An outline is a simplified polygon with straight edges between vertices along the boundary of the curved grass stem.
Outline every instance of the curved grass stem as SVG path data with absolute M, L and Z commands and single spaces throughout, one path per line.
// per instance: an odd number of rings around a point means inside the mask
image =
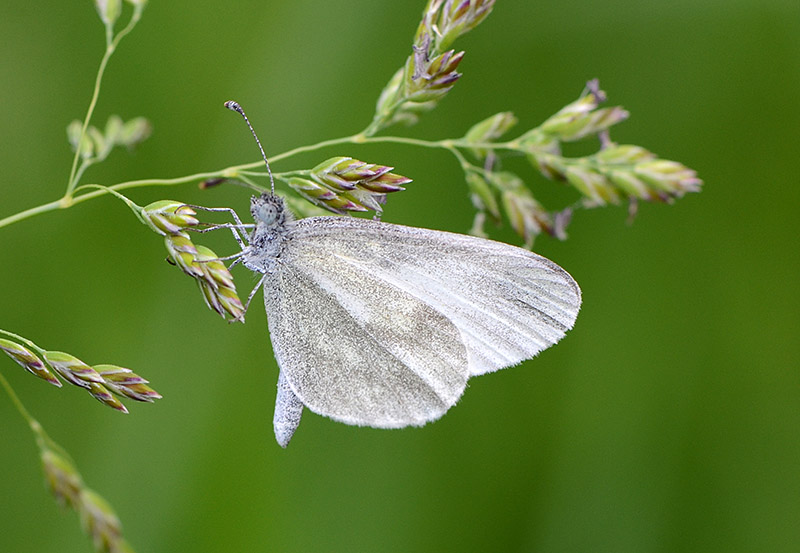
M 24 406 L 18 396 L 2 373 L 0 373 L 0 383 L 9 397 L 12 403 L 20 414 L 28 423 L 33 428 L 36 426 L 41 427 Z
M 216 178 L 236 178 L 241 173 L 259 168 L 264 164 L 260 161 L 228 167 L 220 170 L 167 179 L 144 179 L 124 182 L 88 192 L 74 195 L 78 191 L 88 187 L 97 187 L 101 185 L 94 184 L 77 187 L 76 182 L 71 184 L 67 194 L 60 199 L 37 206 L 0 219 L 0 228 L 7 226 L 40 214 L 69 207 L 109 193 L 108 189 L 113 191 L 152 186 L 172 186 Z M 457 159 L 462 168 L 468 164 L 459 149 L 464 148 L 505 149 L 515 149 L 519 147 L 513 142 L 503 143 L 471 143 L 461 140 L 443 140 L 433 141 L 403 137 L 391 136 L 368 137 L 362 134 L 326 140 L 311 145 L 301 146 L 275 155 L 270 158 L 273 163 L 304 153 L 315 151 L 328 147 L 344 144 L 359 144 L 392 143 L 419 147 L 444 149 L 452 153 Z M 94 105 L 94 100 L 90 108 L 89 117 Z M 74 168 L 77 173 L 77 156 Z
M 106 49 L 100 63 L 96 76 L 92 97 L 81 127 L 81 132 L 78 144 L 82 143 L 85 136 L 99 97 L 103 77 L 108 63 L 111 57 L 121 40 L 129 33 L 130 33 L 140 18 L 141 13 L 139 9 L 135 9 L 128 24 L 111 40 L 107 29 L 106 44 Z M 64 195 L 64 200 L 68 201 L 72 196 L 84 168 L 79 169 L 78 163 L 81 156 L 81 148 L 76 148 L 65 194 Z

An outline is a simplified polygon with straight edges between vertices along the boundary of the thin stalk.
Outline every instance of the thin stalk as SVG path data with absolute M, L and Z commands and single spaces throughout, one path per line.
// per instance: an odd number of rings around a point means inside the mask
M 43 213 L 60 209 L 65 209 L 72 206 L 108 193 L 106 190 L 97 190 L 74 197 L 66 204 L 63 198 L 55 201 L 40 205 L 18 213 L 0 220 L 0 228 L 34 216 Z M 115 191 L 148 186 L 170 186 L 224 176 L 231 168 L 220 171 L 196 174 L 172 179 L 147 179 L 130 181 L 113 185 L 107 188 Z M 257 166 L 258 162 L 250 165 Z
M 97 103 L 100 91 L 102 79 L 109 60 L 114 50 L 111 44 L 107 46 L 96 76 L 93 94 L 85 117 L 82 125 L 80 137 L 78 141 L 78 145 L 82 144 L 92 116 Z M 67 203 L 71 197 L 77 182 L 76 176 L 78 169 L 78 164 L 81 154 L 81 148 L 77 146 L 73 161 L 66 191 L 64 195 L 64 199 Z
M 134 28 L 140 17 L 140 10 L 134 10 L 133 14 L 127 26 L 123 29 L 110 41 L 106 34 L 106 49 L 100 63 L 96 77 L 93 93 L 87 112 L 82 125 L 80 137 L 78 141 L 79 146 L 83 141 L 98 100 L 102 81 L 106 68 L 111 56 L 121 40 L 125 36 Z M 69 177 L 67 188 L 62 201 L 67 204 L 71 201 L 73 192 L 78 181 L 77 175 L 78 171 L 78 162 L 80 158 L 80 146 L 76 150 Z
M 24 418 L 35 435 L 38 447 L 42 450 L 47 448 L 55 450 L 67 459 L 71 460 L 69 454 L 47 434 L 39 422 L 34 418 L 23 404 L 4 375 L 0 372 L 0 384 L 21 416 Z
M 458 148 L 503 149 L 519 149 L 519 144 L 514 141 L 503 143 L 472 143 L 461 140 L 445 140 L 433 141 L 403 137 L 389 136 L 367 137 L 362 134 L 326 140 L 315 144 L 298 147 L 270 157 L 271 161 L 276 162 L 304 153 L 342 144 L 360 144 L 393 143 L 420 147 L 445 149 L 451 152 L 458 160 L 462 167 L 467 163 Z M 107 187 L 116 191 L 149 186 L 171 186 L 221 177 L 236 177 L 239 173 L 262 167 L 264 161 L 260 161 L 228 167 L 217 171 L 207 172 L 169 179 L 146 179 L 123 182 Z M 7 217 L 0 219 L 0 228 L 10 225 L 40 214 L 66 208 L 106 194 L 106 190 L 97 190 L 73 197 L 66 197 L 31 208 Z M 70 193 L 76 192 L 74 184 Z
M 38 423 L 27 410 L 7 380 L 1 372 L 0 374 L 0 384 L 4 388 L 12 403 L 17 410 L 28 423 L 33 430 Z
M 45 350 L 41 348 L 31 341 L 19 335 L 9 331 L 0 328 L 0 333 L 16 340 L 25 344 L 36 351 L 43 354 Z

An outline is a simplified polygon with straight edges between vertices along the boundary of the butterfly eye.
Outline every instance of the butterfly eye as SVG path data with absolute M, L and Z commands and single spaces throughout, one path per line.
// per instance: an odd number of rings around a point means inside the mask
M 259 205 L 255 210 L 254 214 L 253 212 L 254 219 L 261 223 L 271 224 L 275 221 L 277 213 L 274 206 L 268 205 Z
M 270 226 L 279 225 L 283 224 L 285 219 L 285 211 L 282 202 L 278 197 L 265 193 L 258 197 L 251 197 L 251 213 L 255 221 L 259 224 Z

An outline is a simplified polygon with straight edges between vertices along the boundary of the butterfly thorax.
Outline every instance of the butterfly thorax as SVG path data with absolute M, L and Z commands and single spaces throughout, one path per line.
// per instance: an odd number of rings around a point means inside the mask
M 273 273 L 286 235 L 295 220 L 288 210 L 280 197 L 265 193 L 260 196 L 251 198 L 251 213 L 255 222 L 256 226 L 249 239 L 249 244 L 245 249 L 242 256 L 243 264 L 251 270 L 261 273 Z

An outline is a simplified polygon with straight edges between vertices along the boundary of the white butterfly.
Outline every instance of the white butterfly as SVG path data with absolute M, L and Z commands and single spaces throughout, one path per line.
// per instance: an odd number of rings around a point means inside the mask
M 278 443 L 286 448 L 299 424 L 304 407 L 343 423 L 381 428 L 417 427 L 441 417 L 462 395 L 468 378 L 520 363 L 559 341 L 575 322 L 581 302 L 580 288 L 571 276 L 555 263 L 521 248 L 476 237 L 347 217 L 311 217 L 296 221 L 280 197 L 274 195 L 274 191 L 251 198 L 251 213 L 256 224 L 246 246 L 234 231 L 243 248 L 238 258 L 252 271 L 264 274 L 246 302 L 263 285 L 270 336 L 280 372 L 273 426 Z M 272 182 L 272 173 L 260 142 L 240 105 L 230 100 L 224 106 L 241 114 L 255 138 Z M 233 213 L 239 229 L 245 227 Z
M 299 424 L 304 407 L 343 423 L 383 428 L 419 426 L 442 416 L 462 395 L 468 378 L 520 363 L 557 342 L 574 324 L 581 302 L 580 288 L 571 276 L 554 262 L 521 248 L 476 237 L 347 217 L 313 217 L 295 221 L 280 197 L 266 193 L 251 199 L 251 212 L 256 224 L 241 255 L 244 266 L 261 274 L 270 336 L 280 371 L 273 428 L 279 445 L 286 447 Z

